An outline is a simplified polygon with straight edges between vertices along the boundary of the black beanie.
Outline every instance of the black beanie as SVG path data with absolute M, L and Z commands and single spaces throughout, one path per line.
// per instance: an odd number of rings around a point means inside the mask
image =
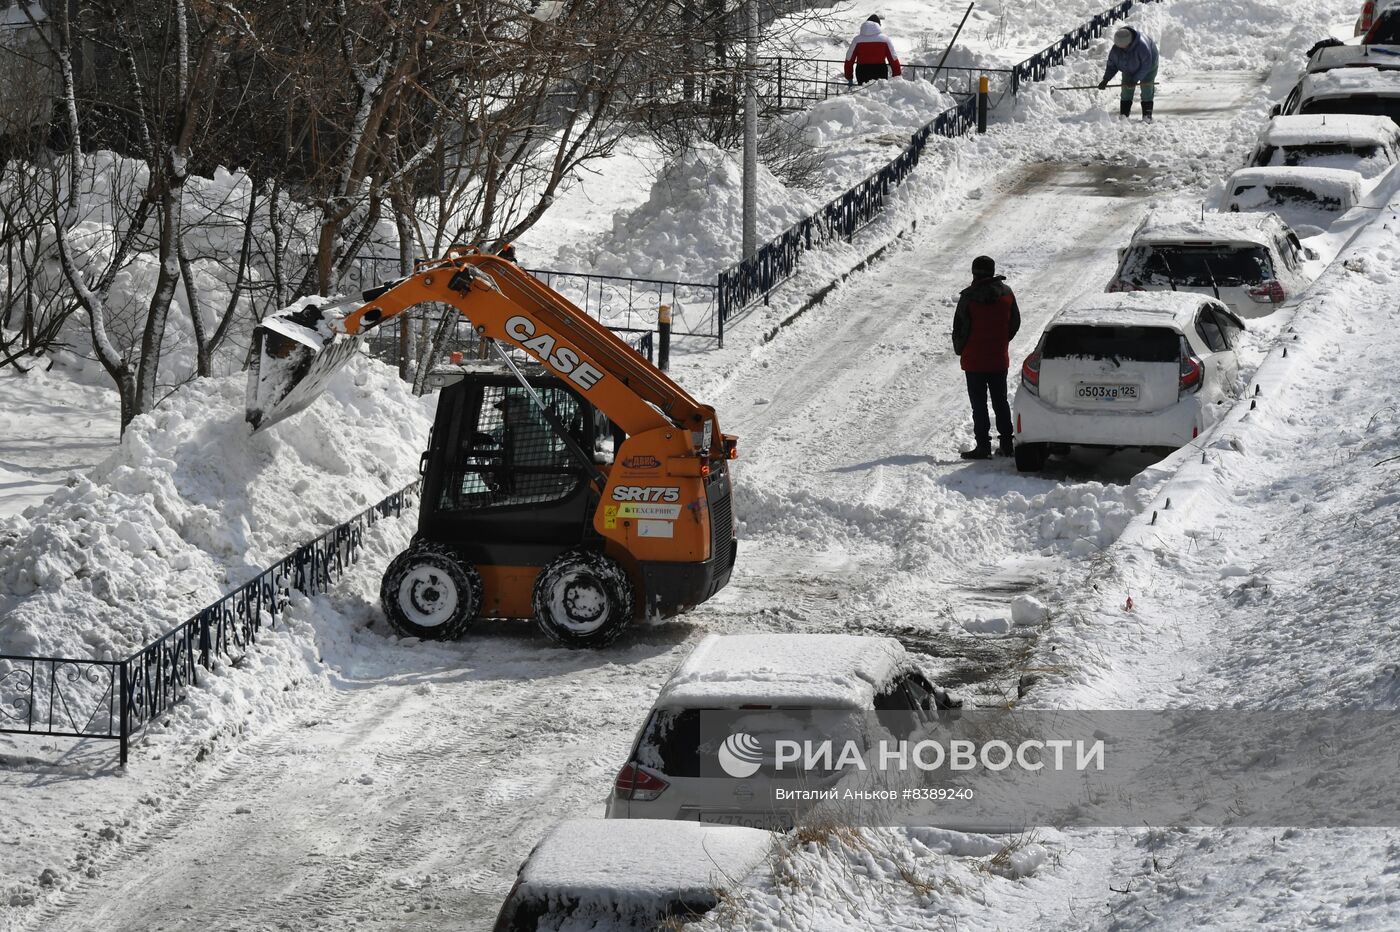
M 987 256 L 979 256 L 974 259 L 972 263 L 972 274 L 975 276 L 990 277 L 995 275 L 996 268 L 995 261 L 991 258 Z
M 867 22 L 873 22 L 878 25 L 882 25 L 882 21 L 881 17 L 877 14 L 873 14 L 867 18 Z

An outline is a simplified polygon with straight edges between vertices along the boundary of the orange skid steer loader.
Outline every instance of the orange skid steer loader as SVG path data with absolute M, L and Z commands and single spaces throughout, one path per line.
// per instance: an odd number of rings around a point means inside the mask
M 728 582 L 737 552 L 728 461 L 736 456 L 736 438 L 721 433 L 713 408 L 701 404 L 601 324 L 506 259 L 455 246 L 441 259 L 419 263 L 410 276 L 328 305 L 305 304 L 266 319 L 256 328 L 248 387 L 248 420 L 258 431 L 306 407 L 318 396 L 333 373 L 355 354 L 366 332 L 418 304 L 434 302 L 456 307 L 497 357 L 494 365 L 470 364 L 437 372 L 442 389 L 428 450 L 422 456 L 423 484 L 417 531 L 409 548 L 392 562 L 384 575 L 380 596 L 389 621 L 403 635 L 434 639 L 458 639 L 477 618 L 534 619 L 547 635 L 569 647 L 598 647 L 611 641 L 638 617 L 670 617 L 705 601 Z

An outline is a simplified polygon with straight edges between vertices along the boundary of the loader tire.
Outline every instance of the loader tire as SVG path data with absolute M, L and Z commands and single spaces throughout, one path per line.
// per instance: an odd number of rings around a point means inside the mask
M 590 550 L 573 550 L 560 555 L 542 570 L 533 589 L 533 609 L 536 622 L 544 633 L 559 644 L 571 648 L 600 648 L 614 641 L 631 622 L 634 611 L 634 595 L 632 583 L 622 566 L 602 553 Z
M 483 600 L 483 582 L 475 566 L 462 562 L 450 548 L 431 545 L 420 545 L 402 553 L 392 561 L 385 573 L 381 587 L 381 602 L 390 624 L 400 635 L 428 640 L 454 640 L 460 638 L 478 615 Z
M 1044 443 L 1015 444 L 1014 451 L 1015 466 L 1019 472 L 1036 472 L 1043 469 L 1049 456 L 1048 446 Z

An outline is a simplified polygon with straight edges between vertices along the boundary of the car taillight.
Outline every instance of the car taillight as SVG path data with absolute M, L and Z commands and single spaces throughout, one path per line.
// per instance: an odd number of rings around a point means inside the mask
M 1204 370 L 1202 361 L 1195 356 L 1183 354 L 1180 361 L 1179 378 L 1179 396 L 1199 391 L 1203 383 Z
M 1023 363 L 1022 372 L 1022 385 L 1032 394 L 1038 396 L 1039 373 L 1041 362 L 1041 352 L 1036 350 L 1027 356 Z
M 1368 32 L 1372 26 L 1374 21 L 1374 16 L 1375 4 L 1374 0 L 1368 0 L 1368 2 L 1364 3 L 1361 15 L 1361 32 Z
M 638 801 L 652 801 L 659 797 L 669 786 L 669 782 L 630 761 L 621 768 L 615 780 L 615 790 L 619 798 Z
M 1282 284 L 1277 280 L 1269 280 L 1257 286 L 1248 289 L 1248 293 L 1251 299 L 1259 303 L 1271 303 L 1278 304 L 1283 302 L 1287 296 Z

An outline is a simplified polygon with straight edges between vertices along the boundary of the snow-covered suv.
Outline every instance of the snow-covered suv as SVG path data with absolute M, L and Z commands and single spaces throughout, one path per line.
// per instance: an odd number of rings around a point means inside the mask
M 906 712 L 931 724 L 939 711 L 958 705 L 930 683 L 898 641 L 891 638 L 836 634 L 746 634 L 706 636 L 690 653 L 665 684 L 638 735 L 629 758 L 619 772 L 606 810 L 609 818 L 676 819 L 786 830 L 796 822 L 800 804 L 774 805 L 778 789 L 806 789 L 812 786 L 813 774 L 785 776 L 771 769 L 772 760 L 755 758 L 753 774 L 743 780 L 715 774 L 710 764 L 720 758 L 724 737 L 707 733 L 706 723 L 718 718 L 744 734 L 793 738 L 803 733 L 800 712 Z
M 1181 293 L 1133 293 L 1090 298 L 1061 310 L 1051 319 L 1032 353 L 1025 359 L 1014 405 L 1015 461 L 1019 471 L 1042 469 L 1049 454 L 1075 447 L 1174 449 L 1187 444 L 1215 420 L 1219 405 L 1235 394 L 1238 377 L 1237 342 L 1245 325 L 1219 301 Z
M 1314 252 L 1303 247 L 1297 235 L 1273 213 L 1208 213 L 1198 217 L 1148 216 L 1136 230 L 1128 246 L 1121 251 L 1119 267 L 1106 290 L 1110 292 L 1153 291 L 1177 291 L 1208 295 L 1226 303 L 1236 314 L 1246 317 L 1264 316 L 1306 288 L 1313 276 L 1308 264 L 1317 258 Z
M 1400 124 L 1400 70 L 1389 68 L 1365 67 L 1340 67 L 1325 71 L 1307 74 L 1274 111 L 1274 115 L 1315 114 L 1353 114 L 1385 116 Z

